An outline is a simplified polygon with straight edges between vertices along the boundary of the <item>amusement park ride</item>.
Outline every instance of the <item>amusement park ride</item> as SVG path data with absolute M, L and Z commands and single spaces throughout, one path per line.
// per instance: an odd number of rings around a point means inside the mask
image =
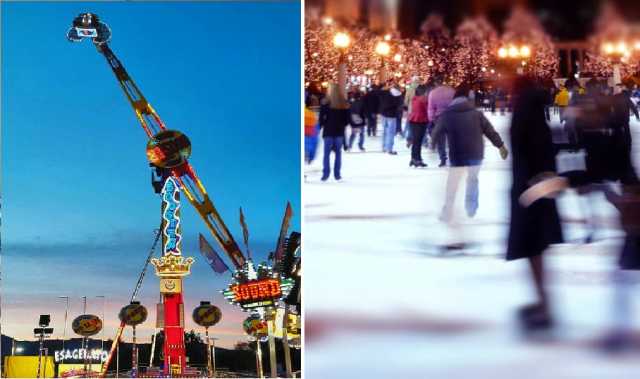
M 182 257 L 180 235 L 180 192 L 184 193 L 200 216 L 218 244 L 226 253 L 236 269 L 235 280 L 224 295 L 231 301 L 247 309 L 258 308 L 262 310 L 275 306 L 275 300 L 287 297 L 295 285 L 299 289 L 299 280 L 287 279 L 280 282 L 280 274 L 260 265 L 256 271 L 251 260 L 246 259 L 212 203 L 202 183 L 188 160 L 191 152 L 191 144 L 187 136 L 176 130 L 167 129 L 161 118 L 149 103 L 108 45 L 111 35 L 111 29 L 93 13 L 83 13 L 74 19 L 71 27 L 67 33 L 67 38 L 74 43 L 90 38 L 98 51 L 104 56 L 128 100 L 148 138 L 146 155 L 153 168 L 152 181 L 155 192 L 162 195 L 162 222 L 161 229 L 163 252 L 161 258 L 151 258 L 151 252 L 134 290 L 133 301 L 139 289 L 149 261 L 155 268 L 156 275 L 160 277 L 160 289 L 163 304 L 158 310 L 160 323 L 164 330 L 164 375 L 186 375 L 186 361 L 184 339 L 184 320 L 182 278 L 189 275 L 193 257 Z M 100 377 L 104 377 L 126 323 L 122 320 L 107 359 L 104 363 Z M 285 244 L 284 230 L 280 236 L 274 261 L 283 260 L 282 248 Z M 289 208 L 285 219 L 288 227 Z

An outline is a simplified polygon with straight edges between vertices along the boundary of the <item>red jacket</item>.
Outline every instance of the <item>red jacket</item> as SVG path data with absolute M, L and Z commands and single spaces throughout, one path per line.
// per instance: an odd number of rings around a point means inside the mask
M 427 97 L 423 95 L 424 96 L 415 96 L 412 98 L 411 111 L 409 118 L 409 122 L 418 123 L 428 123 L 428 104 Z

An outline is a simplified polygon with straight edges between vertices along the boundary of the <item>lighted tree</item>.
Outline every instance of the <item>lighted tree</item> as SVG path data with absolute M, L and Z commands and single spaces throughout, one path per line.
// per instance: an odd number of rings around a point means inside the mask
M 503 45 L 526 45 L 530 47 L 532 56 L 526 60 L 527 68 L 527 72 L 539 78 L 553 78 L 557 72 L 558 60 L 554 45 L 550 38 L 546 33 L 537 18 L 529 11 L 523 7 L 517 6 L 512 9 L 511 13 L 504 25 L 504 31 L 501 41 Z
M 622 17 L 613 4 L 609 3 L 604 3 L 598 16 L 594 23 L 594 34 L 588 39 L 589 45 L 584 70 L 585 71 L 596 76 L 609 77 L 613 75 L 614 58 L 606 54 L 604 49 L 607 47 L 614 50 L 618 50 L 622 41 L 629 40 L 631 36 L 631 29 L 626 20 Z M 640 51 L 636 50 L 634 55 L 634 46 L 624 46 L 627 53 L 614 59 L 619 59 L 621 77 L 624 77 L 640 72 Z
M 373 75 L 380 66 L 373 51 L 377 37 L 368 29 L 354 25 L 348 26 L 341 26 L 334 23 L 318 22 L 305 24 L 305 82 L 335 82 L 337 78 L 338 63 L 340 52 L 333 44 L 333 39 L 336 33 L 340 31 L 348 34 L 350 38 L 350 43 L 345 53 L 345 57 L 347 65 L 347 75 L 352 76 Z
M 421 31 L 420 40 L 424 50 L 421 55 L 420 71 L 424 76 L 442 78 L 446 81 L 453 81 L 453 59 L 456 46 L 455 41 L 451 36 L 449 29 L 447 28 L 441 15 L 431 12 L 422 24 L 420 29 Z
M 457 83 L 464 82 L 471 84 L 481 81 L 488 73 L 495 62 L 495 53 L 498 48 L 498 38 L 496 30 L 486 18 L 482 16 L 465 19 L 458 27 L 456 31 L 455 40 L 456 48 L 453 55 L 454 70 L 453 81 Z

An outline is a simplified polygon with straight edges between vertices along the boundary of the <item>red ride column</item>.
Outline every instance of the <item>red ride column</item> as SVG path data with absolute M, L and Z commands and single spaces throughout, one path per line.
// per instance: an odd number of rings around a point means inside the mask
M 165 362 L 164 373 L 168 375 L 170 373 L 173 375 L 185 373 L 186 355 L 184 340 L 184 321 L 183 300 L 182 293 L 177 293 L 173 294 L 163 294 L 164 312 L 164 331 L 165 335 L 164 346 L 164 352 Z

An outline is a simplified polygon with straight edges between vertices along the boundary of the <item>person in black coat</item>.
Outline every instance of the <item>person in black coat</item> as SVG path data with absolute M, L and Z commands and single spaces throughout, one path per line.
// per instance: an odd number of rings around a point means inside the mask
M 338 84 L 332 83 L 329 88 L 328 99 L 323 106 L 321 110 L 320 121 L 324 145 L 323 170 L 322 181 L 326 181 L 329 177 L 331 173 L 330 156 L 332 152 L 335 154 L 334 169 L 333 171 L 335 180 L 341 180 L 342 149 L 344 142 L 345 130 L 350 121 L 350 108 L 347 100 L 343 93 L 342 87 Z
M 363 99 L 359 91 L 355 91 L 352 97 L 353 99 L 351 103 L 350 112 L 350 123 L 352 131 L 348 142 L 348 150 L 351 150 L 357 134 L 359 134 L 358 144 L 359 150 L 365 152 L 364 143 L 364 129 L 366 124 L 366 120 Z
M 548 175 L 552 175 L 556 170 L 555 159 L 550 130 L 546 122 L 545 113 L 545 97 L 544 90 L 540 88 L 530 78 L 519 78 L 515 85 L 516 97 L 510 132 L 512 159 L 511 216 L 506 257 L 508 261 L 526 258 L 529 262 L 533 281 L 538 299 L 537 303 L 521 308 L 519 315 L 526 329 L 547 328 L 552 325 L 546 288 L 542 255 L 549 245 L 564 242 L 555 200 L 551 199 L 540 199 L 527 208 L 522 207 L 518 200 L 520 196 L 531 184 Z
M 377 130 L 377 114 L 379 113 L 380 105 L 380 90 L 379 86 L 375 85 L 366 93 L 363 98 L 363 107 L 367 122 L 367 136 L 376 136 Z

